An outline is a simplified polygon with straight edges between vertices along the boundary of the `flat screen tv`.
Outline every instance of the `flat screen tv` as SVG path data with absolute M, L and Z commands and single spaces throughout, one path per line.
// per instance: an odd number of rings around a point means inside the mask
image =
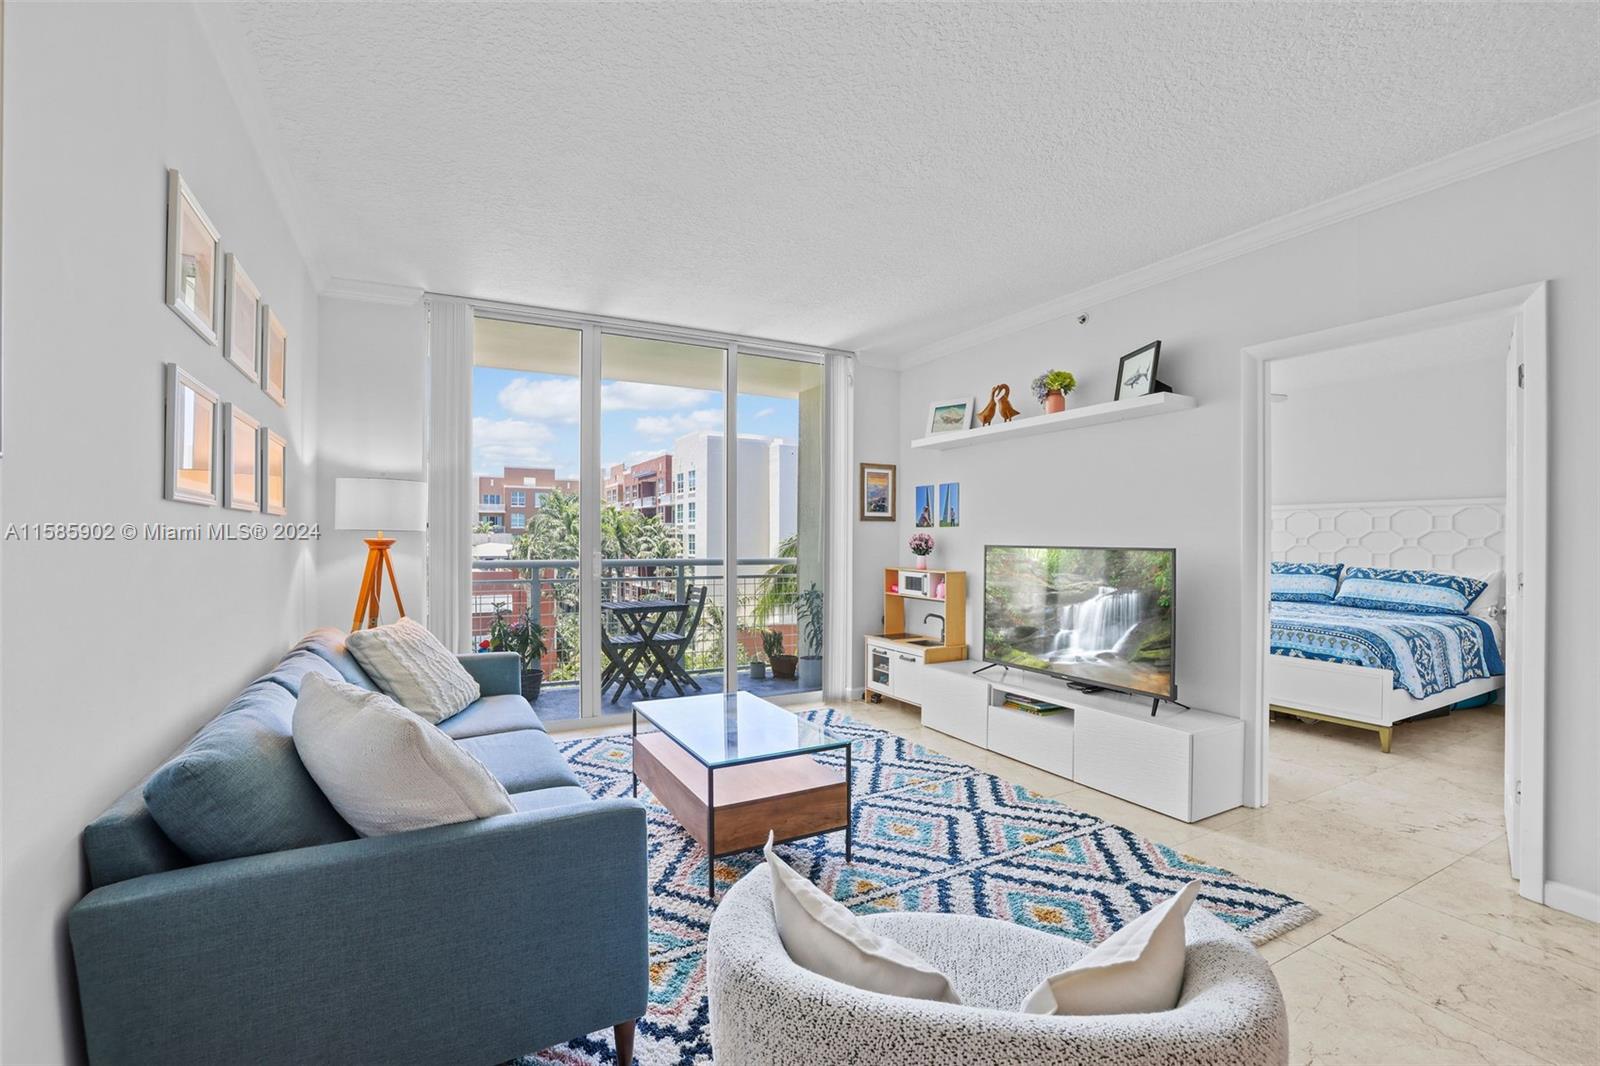
M 983 655 L 986 662 L 1047 673 L 1084 687 L 1109 689 L 1165 700 L 1175 700 L 1175 549 L 1018 546 L 986 546 L 984 573 Z

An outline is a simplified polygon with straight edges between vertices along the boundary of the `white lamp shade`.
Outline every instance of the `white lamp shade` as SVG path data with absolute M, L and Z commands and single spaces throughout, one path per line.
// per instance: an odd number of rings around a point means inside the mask
M 373 478 L 337 478 L 335 488 L 335 527 L 342 530 L 420 531 L 426 527 L 426 482 Z

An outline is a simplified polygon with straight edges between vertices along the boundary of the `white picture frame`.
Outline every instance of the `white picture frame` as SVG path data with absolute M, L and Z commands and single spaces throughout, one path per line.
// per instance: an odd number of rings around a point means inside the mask
M 174 363 L 166 363 L 164 474 L 164 495 L 167 500 L 209 506 L 217 504 L 219 468 L 217 445 L 221 407 L 218 395 Z
M 221 425 L 223 435 L 222 462 L 222 505 L 227 508 L 255 512 L 261 509 L 262 493 L 261 488 L 260 443 L 261 423 L 234 403 L 223 403 Z
M 219 341 L 218 319 L 221 254 L 220 234 L 178 171 L 168 169 L 166 300 L 169 307 L 209 344 L 217 345 Z
M 287 511 L 287 440 L 267 427 L 262 427 L 260 434 L 260 455 L 257 468 L 260 491 L 260 511 L 272 515 L 284 515 Z
M 261 326 L 262 301 L 260 291 L 244 270 L 235 254 L 229 252 L 225 257 L 223 332 L 222 350 L 225 358 L 253 383 L 259 383 L 263 334 Z
M 930 404 L 926 430 L 927 435 L 960 431 L 970 428 L 972 422 L 974 402 L 971 397 L 937 401 Z
M 261 367 L 260 382 L 262 390 L 280 407 L 286 407 L 287 348 L 288 344 L 287 332 L 270 305 L 261 304 Z

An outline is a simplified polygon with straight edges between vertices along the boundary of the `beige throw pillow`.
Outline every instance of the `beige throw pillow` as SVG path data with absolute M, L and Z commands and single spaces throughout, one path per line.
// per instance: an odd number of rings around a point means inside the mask
M 1045 979 L 1024 1001 L 1019 1010 L 1029 1014 L 1092 1015 L 1150 1013 L 1175 1009 L 1182 991 L 1186 949 L 1184 919 L 1201 886 L 1194 880 L 1173 896 L 1123 927 L 1066 970 Z
M 375 684 L 397 702 L 434 725 L 452 716 L 480 697 L 480 687 L 455 656 L 424 627 L 408 618 L 402 618 L 393 624 L 351 632 L 346 639 L 347 648 Z
M 341 816 L 363 837 L 385 835 L 516 812 L 504 786 L 479 762 L 437 728 L 383 694 L 313 673 L 306 676 L 293 714 L 292 729 L 295 747 L 309 774 Z
M 764 851 L 771 878 L 775 919 L 782 944 L 795 963 L 817 974 L 864 990 L 908 998 L 958 1003 L 960 999 L 947 978 L 910 951 L 869 931 L 848 909 L 794 871 L 775 853 L 771 832 Z

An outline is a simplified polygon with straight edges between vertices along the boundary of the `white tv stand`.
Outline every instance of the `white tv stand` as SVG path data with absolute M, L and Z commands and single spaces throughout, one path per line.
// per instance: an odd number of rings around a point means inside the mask
M 915 688 L 924 726 L 1190 823 L 1238 806 L 1242 803 L 1243 724 L 1240 719 L 1163 703 L 1152 717 L 1148 700 L 1109 692 L 1082 693 L 1061 681 L 1022 670 L 998 667 L 974 676 L 983 663 L 971 660 L 919 666 L 927 674 Z M 1065 709 L 1043 716 L 1003 706 L 1008 693 L 1061 704 Z

